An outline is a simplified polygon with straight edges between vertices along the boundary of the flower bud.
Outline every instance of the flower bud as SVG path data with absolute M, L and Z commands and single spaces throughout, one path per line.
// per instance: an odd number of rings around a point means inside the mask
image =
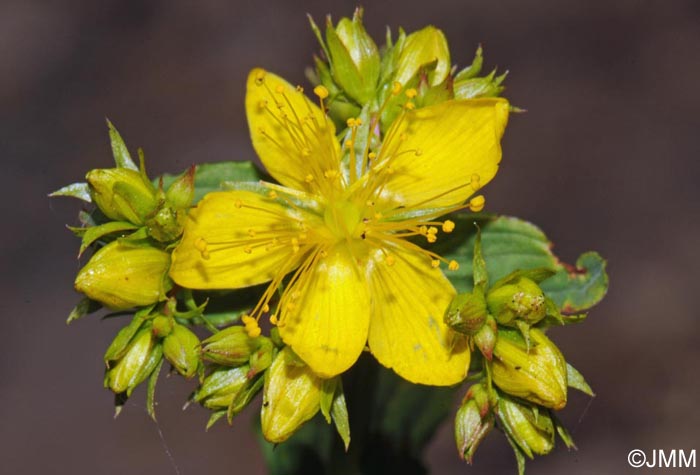
M 76 290 L 112 309 L 125 309 L 137 306 L 145 306 L 158 302 L 171 287 L 167 274 L 170 263 L 170 254 L 152 247 L 126 245 L 117 240 L 108 244 L 96 252 L 78 274 L 75 281 Z
M 514 320 L 521 319 L 530 324 L 534 324 L 545 318 L 546 312 L 545 297 L 540 287 L 531 279 L 524 277 L 519 278 L 500 286 L 495 286 L 488 293 L 486 298 L 489 310 L 500 324 L 507 325 L 515 324 Z
M 257 350 L 251 354 L 250 361 L 250 375 L 251 377 L 264 371 L 272 364 L 273 358 L 274 348 L 271 340 L 264 337 L 258 337 L 260 344 Z
M 554 343 L 546 337 L 542 331 L 536 328 L 531 328 L 529 333 L 530 343 L 529 351 L 523 338 L 517 331 L 503 329 L 499 331 L 495 347 L 492 368 L 493 382 L 506 393 L 546 407 L 558 410 L 563 408 L 567 401 L 567 369 L 565 359 Z
M 195 189 L 194 186 L 195 166 L 191 166 L 188 170 L 172 182 L 165 194 L 167 205 L 176 209 L 185 209 L 192 205 L 194 198 Z
M 380 72 L 380 58 L 378 48 L 372 39 L 367 33 L 362 23 L 362 8 L 357 8 L 352 19 L 342 18 L 334 29 L 329 17 L 326 26 L 326 40 L 331 68 L 331 72 L 336 83 L 351 97 L 362 104 L 368 102 L 374 97 Z
M 206 377 L 200 388 L 195 393 L 193 399 L 207 408 L 213 410 L 218 410 L 227 409 L 238 395 L 247 389 L 251 381 L 248 377 L 249 367 L 246 365 L 235 368 L 222 368 L 216 370 Z
M 313 417 L 320 410 L 320 401 L 322 390 L 322 380 L 316 376 L 307 365 L 287 364 L 287 359 L 293 356 L 290 349 L 286 347 L 276 357 L 266 375 L 263 398 L 263 405 L 261 413 L 262 431 L 266 440 L 273 443 L 279 443 L 285 441 L 305 422 Z
M 243 326 L 235 325 L 218 332 L 203 341 L 201 352 L 203 358 L 222 365 L 231 366 L 238 366 L 247 363 L 252 353 L 257 350 L 260 344 L 258 338 L 253 338 L 249 337 Z
M 497 324 L 493 316 L 487 315 L 485 323 L 473 337 L 473 341 L 485 358 L 490 361 L 492 360 L 493 352 L 497 339 L 497 335 L 498 331 Z
M 163 343 L 163 353 L 165 357 L 181 375 L 187 378 L 194 376 L 199 365 L 199 357 L 198 352 L 199 344 L 199 340 L 197 336 L 185 326 L 176 323 L 169 335 L 164 338 Z
M 459 294 L 455 296 L 447 310 L 444 317 L 445 323 L 454 330 L 460 333 L 468 335 L 475 335 L 483 325 L 486 320 L 487 314 L 486 302 L 483 293 L 477 290 L 473 292 Z
M 154 317 L 152 321 L 152 331 L 155 337 L 164 338 L 168 336 L 172 331 L 174 327 L 175 323 L 172 317 L 168 317 L 164 315 L 159 315 Z
M 486 390 L 482 384 L 475 384 L 469 390 L 456 414 L 455 421 L 455 438 L 458 450 L 461 457 L 471 464 L 473 459 L 474 454 L 479 445 L 494 426 L 494 417 L 490 407 Z
M 546 410 L 539 410 L 530 404 L 522 404 L 510 398 L 504 396 L 499 398 L 498 405 L 498 418 L 503 428 L 510 437 L 523 451 L 528 457 L 532 458 L 533 454 L 544 455 L 550 452 L 554 446 L 555 428 L 551 417 Z
M 156 197 L 156 191 L 152 184 L 146 180 L 140 172 L 126 168 L 115 168 L 111 169 L 96 169 L 89 172 L 86 177 L 90 190 L 92 200 L 107 217 L 119 221 L 127 221 L 140 225 L 144 223 L 146 217 L 154 211 L 158 204 Z
M 150 328 L 142 328 L 132 339 L 122 357 L 107 370 L 105 377 L 105 385 L 115 393 L 120 394 L 125 392 L 129 397 L 134 389 L 150 375 L 162 358 L 162 347 L 156 343 Z
M 399 57 L 395 80 L 405 86 L 422 68 L 434 64 L 434 68 L 428 74 L 428 82 L 432 87 L 442 83 L 447 77 L 451 67 L 448 43 L 442 31 L 432 26 L 428 26 L 407 36 Z

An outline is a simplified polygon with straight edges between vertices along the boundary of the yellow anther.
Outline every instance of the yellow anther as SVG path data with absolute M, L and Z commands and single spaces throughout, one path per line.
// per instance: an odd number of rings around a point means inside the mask
M 399 137 L 400 142 L 401 141 L 405 141 L 407 138 L 407 134 L 405 133 L 401 133 Z
M 257 233 L 256 232 L 254 229 L 251 228 L 247 230 L 247 234 L 251 237 L 255 237 Z
M 291 295 L 290 295 L 293 300 L 298 300 L 301 296 L 301 292 L 298 290 L 296 290 L 292 292 Z
M 314 181 L 314 179 L 313 175 L 309 174 L 307 174 L 305 178 L 305 182 L 308 183 L 310 183 Z
M 201 252 L 205 252 L 207 249 L 208 244 L 207 243 L 205 239 L 201 237 L 197 237 L 194 242 L 194 246 L 197 250 Z
M 482 195 L 478 195 L 470 200 L 469 203 L 469 209 L 474 212 L 479 212 L 484 209 L 485 203 L 485 197 Z
M 394 174 L 395 170 L 392 166 L 387 166 L 385 170 L 388 175 L 390 175 Z
M 435 243 L 437 240 L 437 236 L 434 234 L 428 234 L 426 237 L 428 243 Z
M 431 260 L 431 266 L 434 268 L 438 268 L 440 265 L 440 260 L 436 259 L 432 259 L 434 260 Z
M 329 96 L 329 92 L 327 88 L 323 85 L 319 85 L 315 87 L 313 91 L 316 96 L 323 100 Z
M 242 208 L 243 204 L 242 200 L 239 199 L 234 202 L 234 204 L 235 208 L 239 208 L 238 209 Z
M 410 88 L 405 91 L 405 95 L 410 99 L 411 99 L 417 96 L 417 90 L 414 88 Z
M 415 104 L 412 102 L 409 101 L 405 103 L 404 106 L 407 110 L 414 110 L 415 108 Z
M 374 201 L 370 200 L 367 200 L 366 202 L 366 206 L 369 207 L 373 207 L 375 205 Z
M 244 248 L 244 252 L 247 254 L 251 254 L 253 250 L 251 246 L 247 246 Z
M 416 157 L 417 156 L 421 156 L 423 153 L 422 149 L 418 148 L 419 149 L 416 149 L 414 153 Z
M 383 217 L 382 213 L 378 212 L 373 215 L 374 219 L 378 221 L 379 220 L 383 218 Z
M 261 100 L 260 102 L 259 100 L 258 107 L 261 109 L 265 109 L 267 106 L 268 105 L 268 101 L 266 100 Z
M 386 264 L 390 267 L 394 265 L 395 263 L 395 259 L 392 255 L 388 255 L 385 259 Z
M 328 254 L 326 250 L 321 250 L 319 253 L 319 254 L 321 258 L 325 258 L 329 255 Z
M 241 318 L 241 320 L 246 326 L 256 322 L 256 320 L 249 315 L 248 314 L 244 314 Z
M 261 335 L 261 330 L 259 326 L 254 326 L 256 327 L 246 327 L 246 331 L 249 337 L 251 338 L 255 338 Z
M 276 315 L 271 315 L 269 318 L 270 323 L 273 325 L 277 325 L 278 323 L 278 319 Z
M 265 314 L 266 313 L 270 311 L 270 308 L 268 304 L 264 304 L 262 308 L 262 310 Z
M 479 175 L 475 173 L 476 174 L 472 174 L 470 181 L 470 185 L 474 191 L 476 191 L 481 188 L 480 180 L 480 176 Z
M 359 127 L 360 126 L 362 125 L 362 120 L 360 118 L 356 118 L 355 121 L 355 125 Z
M 301 85 L 297 85 L 296 87 L 296 91 L 300 93 L 303 93 L 304 91 L 304 89 Z
M 330 179 L 334 179 L 337 177 L 338 177 L 339 172 L 335 170 L 328 170 L 324 172 L 324 177 Z
M 278 85 L 277 87 L 276 85 L 275 91 L 280 94 L 284 92 L 285 89 L 283 85 Z
M 277 191 L 272 190 L 268 192 L 268 197 L 271 199 L 276 199 L 278 196 L 276 192 Z
M 368 158 L 373 160 L 374 159 L 375 159 L 377 155 L 376 154 L 375 152 L 371 152 L 369 153 L 368 154 Z
M 442 227 L 443 232 L 448 233 L 450 233 L 455 229 L 455 225 L 456 226 L 454 222 L 450 220 L 445 220 L 447 221 L 443 222 Z
M 354 145 L 353 141 L 351 139 L 347 139 L 344 144 L 345 148 L 349 149 L 353 147 Z
M 263 70 L 259 70 L 256 74 L 255 79 L 255 83 L 259 86 L 260 86 L 264 83 L 265 75 L 265 71 Z
M 398 81 L 394 81 L 392 85 L 392 94 L 394 95 L 399 95 L 403 87 L 402 86 Z
M 288 302 L 285 306 L 286 310 L 290 312 L 293 312 L 296 308 L 296 304 L 292 302 Z
M 207 260 L 211 259 L 210 258 L 210 254 L 209 251 L 205 250 L 200 252 L 202 259 Z
M 427 233 L 427 226 L 423 225 L 419 227 L 419 233 L 423 235 L 426 235 Z
M 356 125 L 356 120 L 353 118 L 348 118 L 346 122 L 348 127 L 351 128 L 355 127 L 357 124 Z
M 448 265 L 448 269 L 452 271 L 455 271 L 459 269 L 459 264 L 457 261 L 453 260 L 451 260 Z
M 438 229 L 436 227 L 432 226 L 430 226 L 427 231 L 429 235 L 435 235 L 438 233 Z

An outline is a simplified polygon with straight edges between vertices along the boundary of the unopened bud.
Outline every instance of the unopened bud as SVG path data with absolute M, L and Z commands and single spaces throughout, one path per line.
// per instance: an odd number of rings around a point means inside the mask
M 85 176 L 90 189 L 92 200 L 107 217 L 119 221 L 127 221 L 139 225 L 143 224 L 147 216 L 155 210 L 158 204 L 156 197 L 156 191 L 152 184 L 138 171 L 126 168 L 115 168 L 111 169 L 98 169 L 92 170 Z
M 486 390 L 482 384 L 475 384 L 469 390 L 456 414 L 455 421 L 455 439 L 460 456 L 469 463 L 472 463 L 474 454 L 479 445 L 494 426 L 494 416 L 490 406 Z
M 291 357 L 291 350 L 286 346 L 277 356 L 273 362 L 266 377 L 263 398 L 263 405 L 261 413 L 262 431 L 266 440 L 273 443 L 279 443 L 288 439 L 305 422 L 310 419 L 319 411 L 322 388 L 322 380 L 315 375 L 307 365 L 287 364 L 287 359 Z
M 514 281 L 501 286 L 497 286 L 489 291 L 486 298 L 489 310 L 500 324 L 507 325 L 512 325 L 516 319 L 521 319 L 531 325 L 537 323 L 545 317 L 546 313 L 545 297 L 540 287 L 531 279 L 524 277 L 519 277 Z
M 476 334 L 486 321 L 487 313 L 486 301 L 481 291 L 477 290 L 473 292 L 459 294 L 455 296 L 447 310 L 444 317 L 445 323 L 454 330 L 460 333 L 468 335 L 472 335 Z
M 194 198 L 194 194 L 195 190 L 194 185 L 195 167 L 191 166 L 187 171 L 173 181 L 166 192 L 166 203 L 171 207 L 177 209 L 185 209 L 192 205 Z
M 165 357 L 181 375 L 187 378 L 194 376 L 199 365 L 199 354 L 198 356 L 199 341 L 198 337 L 190 330 L 185 326 L 176 323 L 168 336 L 166 336 L 163 342 L 163 352 Z
M 173 318 L 163 315 L 159 315 L 153 318 L 152 325 L 152 331 L 155 337 L 164 338 L 169 335 L 172 331 L 175 324 Z
M 129 397 L 134 389 L 150 375 L 162 358 L 162 347 L 156 343 L 150 328 L 143 328 L 134 336 L 122 357 L 111 367 L 107 371 L 105 377 L 105 386 L 117 394 L 126 393 Z
M 497 338 L 498 331 L 497 324 L 493 316 L 488 315 L 484 324 L 473 337 L 473 342 L 488 361 L 492 360 L 493 353 Z
M 448 43 L 442 31 L 432 26 L 428 26 L 407 36 L 399 57 L 395 80 L 404 85 L 414 78 L 421 68 L 434 65 L 434 69 L 428 73 L 429 85 L 434 86 L 443 82 L 447 77 L 451 67 Z
M 260 344 L 258 339 L 249 337 L 244 327 L 239 325 L 235 325 L 218 332 L 202 342 L 202 348 L 201 352 L 203 358 L 216 363 L 228 366 L 238 366 L 247 363 L 252 353 L 257 350 Z
M 162 299 L 171 285 L 167 273 L 170 263 L 170 254 L 152 247 L 126 245 L 114 240 L 97 251 L 77 275 L 75 282 L 76 290 L 112 309 L 125 309 L 137 306 L 146 306 L 157 302 Z
M 550 415 L 547 410 L 540 410 L 530 404 L 523 404 L 505 396 L 499 398 L 498 405 L 498 418 L 503 428 L 510 437 L 523 451 L 528 457 L 532 458 L 533 454 L 544 455 L 550 452 L 554 446 L 555 428 Z
M 235 368 L 222 368 L 216 370 L 206 377 L 200 388 L 195 393 L 193 399 L 207 408 L 213 410 L 218 410 L 227 409 L 238 395 L 247 389 L 251 381 L 248 377 L 249 367 L 246 365 Z
M 554 343 L 546 337 L 542 331 L 536 328 L 531 328 L 529 334 L 530 342 L 529 349 L 522 336 L 516 331 L 503 329 L 499 331 L 498 337 L 494 350 L 494 357 L 492 367 L 493 381 L 500 389 L 509 394 L 546 407 L 558 410 L 563 408 L 567 401 L 567 369 L 565 359 Z

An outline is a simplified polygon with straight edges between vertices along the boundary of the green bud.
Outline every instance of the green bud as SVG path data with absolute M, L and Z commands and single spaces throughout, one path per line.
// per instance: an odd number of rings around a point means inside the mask
M 107 371 L 105 377 L 105 385 L 115 393 L 120 394 L 126 392 L 128 397 L 136 387 L 147 378 L 160 361 L 162 357 L 162 347 L 156 343 L 150 328 L 142 328 L 133 338 L 122 357 L 112 366 Z
M 455 421 L 455 438 L 458 450 L 461 457 L 471 464 L 473 459 L 474 454 L 479 445 L 494 426 L 494 416 L 489 403 L 487 391 L 482 384 L 475 384 L 469 390 L 456 414 Z
M 485 358 L 490 361 L 492 360 L 493 352 L 497 339 L 498 330 L 496 321 L 493 316 L 487 315 L 485 323 L 473 337 L 473 341 Z
M 251 354 L 250 360 L 251 371 L 251 375 L 259 374 L 267 369 L 272 364 L 274 351 L 274 347 L 270 339 L 263 337 L 258 337 L 260 344 L 259 348 Z
M 147 216 L 154 212 L 158 204 L 156 197 L 156 191 L 152 184 L 138 171 L 126 168 L 115 168 L 111 169 L 96 169 L 87 173 L 86 178 L 93 201 L 106 216 L 117 221 L 128 221 L 139 225 L 143 224 Z
M 421 68 L 431 67 L 428 76 L 428 82 L 432 87 L 441 84 L 447 77 L 451 68 L 448 43 L 442 31 L 432 26 L 428 26 L 407 36 L 399 57 L 395 79 L 404 86 L 412 80 Z
M 473 292 L 459 294 L 455 296 L 447 310 L 444 317 L 445 323 L 454 330 L 465 335 L 475 335 L 483 325 L 486 320 L 487 314 L 486 302 L 483 293 L 477 290 Z
M 190 207 L 194 199 L 194 194 L 195 190 L 194 186 L 195 166 L 192 166 L 173 182 L 168 189 L 165 196 L 167 205 L 176 209 L 186 209 Z
M 534 324 L 545 318 L 546 312 L 545 297 L 540 287 L 531 279 L 524 277 L 519 277 L 514 280 L 499 286 L 495 286 L 488 293 L 486 297 L 488 308 L 500 324 L 507 325 L 514 325 L 516 319 L 521 319 L 530 324 Z
M 78 274 L 75 281 L 76 290 L 112 309 L 125 309 L 138 306 L 146 306 L 160 301 L 172 285 L 167 275 L 170 262 L 170 254 L 152 247 L 124 245 L 117 240 L 108 244 L 96 252 Z
M 198 352 L 199 346 L 199 339 L 193 332 L 183 325 L 175 324 L 170 334 L 166 336 L 163 342 L 163 353 L 165 357 L 182 376 L 189 378 L 195 374 L 199 365 L 199 356 Z
M 223 365 L 230 366 L 238 366 L 247 363 L 253 353 L 259 348 L 261 339 L 249 337 L 243 326 L 235 325 L 218 332 L 213 335 L 202 342 L 201 354 L 204 359 Z
M 499 331 L 495 347 L 492 368 L 493 382 L 506 393 L 546 407 L 558 410 L 563 408 L 567 401 L 567 367 L 565 359 L 554 343 L 546 337 L 542 331 L 533 327 L 529 332 L 530 342 L 529 350 L 523 338 L 517 331 L 503 329 Z
M 528 457 L 532 458 L 533 454 L 544 455 L 550 452 L 554 446 L 555 428 L 551 417 L 547 410 L 539 410 L 536 406 L 520 403 L 510 398 L 504 396 L 499 398 L 498 405 L 498 418 L 503 428 L 510 437 L 523 451 Z
M 246 365 L 235 368 L 222 368 L 216 370 L 206 377 L 201 386 L 195 393 L 193 399 L 207 408 L 213 410 L 227 409 L 238 395 L 245 391 L 251 382 L 248 373 L 250 368 Z
M 326 27 L 326 41 L 333 79 L 352 98 L 362 104 L 368 102 L 374 97 L 379 76 L 381 60 L 377 46 L 367 33 L 362 23 L 363 9 L 357 8 L 352 19 L 342 18 L 334 29 L 329 16 Z
M 262 432 L 266 440 L 272 443 L 279 443 L 288 439 L 305 422 L 313 417 L 319 411 L 323 382 L 308 367 L 294 364 L 287 364 L 291 350 L 286 346 L 277 356 L 266 374 L 261 415 Z
M 159 315 L 152 319 L 152 329 L 154 336 L 161 338 L 168 336 L 172 331 L 175 324 L 174 320 L 170 317 Z

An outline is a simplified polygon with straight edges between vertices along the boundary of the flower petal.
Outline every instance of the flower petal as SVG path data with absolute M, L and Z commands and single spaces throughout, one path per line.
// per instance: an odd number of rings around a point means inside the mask
M 289 243 L 290 238 L 301 233 L 301 222 L 311 218 L 276 201 L 254 192 L 238 190 L 208 193 L 188 215 L 182 240 L 173 253 L 170 274 L 174 281 L 184 287 L 195 289 L 229 289 L 245 287 L 269 281 L 281 272 L 289 272 L 298 265 L 302 252 L 294 253 Z
M 457 335 L 446 327 L 442 317 L 456 291 L 439 269 L 433 268 L 425 257 L 399 248 L 387 249 L 395 258 L 390 267 L 385 260 L 378 261 L 372 273 L 371 286 L 373 306 L 368 339 L 370 350 L 380 363 L 389 368 L 405 379 L 415 383 L 440 386 L 456 384 L 463 380 L 469 368 L 470 354 L 465 338 Z
M 324 172 L 339 170 L 339 145 L 335 135 L 335 127 L 318 106 L 282 78 L 258 68 L 251 71 L 247 81 L 246 109 L 252 142 L 257 153 L 269 173 L 283 185 L 300 190 L 314 191 L 324 176 Z
M 348 369 L 358 358 L 366 344 L 370 311 L 368 289 L 365 275 L 358 266 L 352 253 L 345 244 L 339 244 L 328 251 L 326 258 L 320 258 L 294 286 L 286 292 L 292 296 L 297 289 L 301 294 L 297 300 L 288 305 L 283 301 L 282 319 L 279 328 L 282 339 L 321 377 L 332 377 Z
M 450 101 L 408 112 L 401 118 L 397 119 L 387 133 L 378 161 L 379 166 L 393 168 L 384 188 L 388 200 L 395 204 L 410 207 L 439 207 L 460 204 L 475 192 L 478 188 L 487 184 L 496 174 L 501 157 L 500 141 L 508 120 L 509 104 L 505 99 L 475 99 Z M 473 176 L 478 176 L 478 185 L 476 189 L 470 185 Z

